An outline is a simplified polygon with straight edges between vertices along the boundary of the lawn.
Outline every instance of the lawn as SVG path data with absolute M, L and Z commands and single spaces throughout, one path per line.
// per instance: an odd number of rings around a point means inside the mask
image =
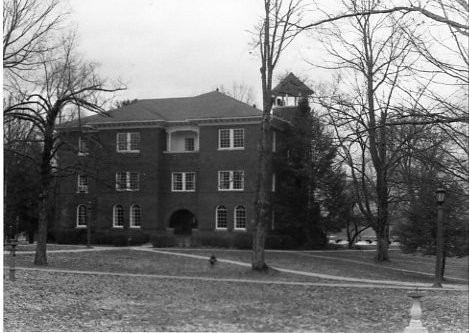
M 434 259 L 430 257 L 416 256 L 404 254 L 399 251 L 391 251 L 391 262 L 377 263 L 373 260 L 374 251 L 333 251 L 288 252 L 280 251 L 266 251 L 266 261 L 270 266 L 345 277 L 382 280 L 405 281 L 409 282 L 432 283 L 434 271 Z M 235 250 L 229 251 L 213 249 L 207 250 L 201 250 L 168 249 L 169 252 L 192 253 L 204 256 L 208 256 L 212 253 L 221 258 L 246 262 L 250 262 L 251 256 L 251 251 L 239 251 Z M 448 281 L 467 284 L 468 268 L 467 258 L 459 259 L 448 258 L 446 265 L 446 274 Z M 402 271 L 399 269 L 422 272 L 430 275 Z M 453 281 L 450 277 L 459 279 Z M 407 264 L 406 260 L 413 260 Z M 399 270 L 389 269 L 394 267 Z
M 401 332 L 409 321 L 410 298 L 405 290 L 348 288 L 239 283 L 218 281 L 178 280 L 112 276 L 78 275 L 47 272 L 26 272 L 22 271 L 16 282 L 4 280 L 4 330 L 9 331 L 227 331 L 258 331 L 281 332 L 303 331 L 314 332 Z M 430 332 L 467 332 L 467 294 L 458 292 L 428 291 L 423 300 L 423 322 Z
M 204 260 L 174 256 L 163 254 L 116 248 L 115 250 L 68 253 L 60 253 L 48 252 L 48 268 L 52 268 L 87 271 L 115 272 L 123 273 L 146 274 L 181 276 L 190 276 L 216 278 L 253 279 L 267 279 L 277 281 L 323 282 L 323 280 L 312 277 L 301 276 L 273 271 L 260 275 L 253 272 L 248 268 L 230 264 L 222 263 L 217 263 L 214 268 L 211 267 L 208 260 L 209 256 Z M 35 267 L 33 264 L 34 254 L 18 254 L 16 258 L 16 265 L 23 267 Z M 5 258 L 5 264 L 9 260 Z
M 112 250 L 48 254 L 49 269 L 53 268 L 107 272 L 163 275 L 166 277 L 101 275 L 17 270 L 17 279 L 14 283 L 4 278 L 4 330 L 12 331 L 256 331 L 289 332 L 293 331 L 324 332 L 402 332 L 409 322 L 410 299 L 407 290 L 399 289 L 336 287 L 324 285 L 289 285 L 284 282 L 338 283 L 336 281 L 274 271 L 265 274 L 252 272 L 248 267 L 219 262 L 211 269 L 207 257 L 213 253 L 220 259 L 238 260 L 249 263 L 250 251 L 175 249 L 167 250 L 205 256 L 204 260 L 164 254 L 117 248 Z M 272 266 L 341 276 L 358 277 L 401 281 L 432 282 L 428 277 L 383 268 L 373 263 L 371 254 L 358 252 L 281 252 L 267 251 L 265 260 Z M 430 332 L 467 332 L 469 325 L 467 317 L 468 305 L 467 291 L 425 290 L 423 301 L 423 322 Z M 414 258 L 413 270 L 432 272 L 430 258 Z M 23 253 L 16 256 L 17 266 L 32 267 L 33 255 Z M 395 259 L 388 265 L 393 265 L 407 258 L 405 254 L 393 253 Z M 464 265 L 464 261 L 452 261 L 446 263 L 456 271 Z M 258 282 L 240 282 L 236 279 L 250 280 Z M 211 280 L 191 279 L 187 277 L 206 278 Z M 340 261 L 341 257 L 352 261 Z M 182 280 L 175 276 L 186 276 Z

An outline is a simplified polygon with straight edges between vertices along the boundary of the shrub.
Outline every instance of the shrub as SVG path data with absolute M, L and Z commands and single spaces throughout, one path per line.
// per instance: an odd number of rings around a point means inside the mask
M 253 237 L 251 233 L 246 233 L 242 232 L 244 233 L 235 233 L 233 239 L 232 246 L 237 249 L 251 249 L 252 247 L 252 237 Z
M 129 245 L 140 245 L 144 244 L 148 242 L 150 238 L 148 234 L 137 232 L 139 233 L 132 233 L 131 232 Z
M 213 247 L 228 248 L 232 247 L 232 241 L 233 243 L 232 235 L 225 233 L 209 232 L 211 233 L 201 233 L 193 234 L 192 239 L 192 243 L 196 246 L 209 247 Z
M 171 247 L 175 246 L 175 237 L 172 235 L 153 235 L 151 238 L 151 242 L 153 246 L 153 247 L 158 248 L 167 247 Z
M 267 249 L 285 250 L 298 248 L 298 246 L 295 241 L 292 237 L 288 235 L 271 234 L 266 236 L 265 247 Z
M 85 229 L 77 229 L 75 230 L 56 230 L 55 233 L 55 239 L 56 243 L 61 244 L 86 244 L 87 230 Z
M 137 232 L 133 232 L 129 233 L 125 231 L 102 231 L 91 234 L 91 238 L 92 244 L 101 245 L 128 246 L 126 245 L 140 245 L 148 242 L 149 238 L 148 234 Z

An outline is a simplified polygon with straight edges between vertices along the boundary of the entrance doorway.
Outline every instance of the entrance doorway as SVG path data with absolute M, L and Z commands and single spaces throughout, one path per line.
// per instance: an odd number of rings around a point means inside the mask
M 183 235 L 188 236 L 192 234 L 192 229 L 198 228 L 198 222 L 194 214 L 188 210 L 182 209 L 177 211 L 172 214 L 170 219 L 169 226 L 170 228 L 174 228 L 174 235 Z

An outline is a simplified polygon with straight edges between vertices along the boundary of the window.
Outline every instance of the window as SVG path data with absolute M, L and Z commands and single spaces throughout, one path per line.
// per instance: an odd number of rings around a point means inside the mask
M 117 133 L 117 151 L 120 152 L 139 152 L 140 150 L 140 133 L 136 132 L 127 132 L 123 133 Z
M 227 227 L 227 210 L 225 206 L 221 205 L 216 208 L 216 229 L 226 229 Z
M 220 129 L 219 132 L 219 149 L 244 149 L 244 129 Z
M 116 190 L 119 191 L 138 191 L 139 189 L 139 173 L 135 172 L 125 171 L 123 172 L 117 172 L 116 175 Z
M 218 190 L 221 191 L 225 191 L 236 190 L 240 191 L 244 190 L 244 171 L 219 171 L 218 186 Z
M 78 205 L 77 209 L 76 226 L 78 228 L 86 228 L 87 226 L 87 209 L 85 205 Z
M 195 149 L 195 141 L 193 137 L 186 137 L 184 141 L 184 147 L 185 151 L 194 151 Z
M 141 226 L 141 210 L 140 206 L 134 204 L 134 205 L 131 206 L 130 211 L 130 227 L 133 228 L 140 228 Z
M 83 137 L 79 137 L 78 144 L 78 155 L 87 155 L 89 152 L 89 144 L 87 139 Z
M 78 175 L 77 186 L 77 193 L 88 193 L 88 176 L 86 175 Z
M 116 228 L 123 228 L 124 224 L 124 210 L 122 206 L 120 205 L 115 205 L 113 209 L 113 227 Z
M 246 209 L 242 206 L 239 206 L 235 207 L 235 229 L 246 229 Z
M 174 172 L 176 173 L 172 173 L 172 191 L 176 192 L 179 191 L 195 191 L 195 173 L 191 172 Z

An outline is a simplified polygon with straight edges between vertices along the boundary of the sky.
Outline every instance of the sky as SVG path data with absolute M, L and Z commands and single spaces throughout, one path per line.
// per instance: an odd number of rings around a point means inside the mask
M 117 99 L 127 99 L 162 98 L 192 96 L 212 91 L 221 85 L 228 88 L 232 86 L 233 82 L 243 83 L 254 89 L 257 105 L 261 105 L 260 62 L 257 52 L 250 44 L 253 35 L 249 33 L 263 15 L 263 1 L 252 0 L 70 0 L 70 20 L 77 30 L 79 39 L 79 49 L 86 59 L 99 63 L 101 76 L 111 79 L 121 78 L 127 85 L 128 89 L 120 94 Z M 316 75 L 304 61 L 305 54 L 314 55 L 315 49 L 300 40 L 288 48 L 278 66 L 277 75 L 291 71 L 301 77 Z

